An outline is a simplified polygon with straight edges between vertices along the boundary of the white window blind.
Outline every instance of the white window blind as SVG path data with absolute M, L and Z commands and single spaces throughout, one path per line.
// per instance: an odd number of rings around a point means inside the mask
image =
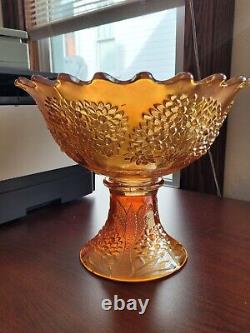
M 25 0 L 25 7 L 26 25 L 30 38 L 35 40 L 78 30 L 116 21 L 149 13 L 183 5 L 183 0 Z
M 71 0 L 27 0 L 25 4 L 26 15 L 28 19 L 27 23 L 29 28 L 38 27 L 57 22 L 58 21 L 67 19 L 76 16 L 94 11 L 97 11 L 109 6 L 113 6 L 118 5 L 123 2 L 131 3 L 136 1 L 134 0 Z

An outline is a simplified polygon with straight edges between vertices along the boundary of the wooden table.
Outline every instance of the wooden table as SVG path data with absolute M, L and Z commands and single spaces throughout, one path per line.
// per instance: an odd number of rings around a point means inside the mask
M 148 283 L 135 284 L 117 283 L 96 277 L 87 272 L 80 264 L 78 255 L 80 246 L 96 233 L 104 221 L 108 208 L 107 191 L 98 185 L 97 192 L 77 202 L 60 206 L 60 205 L 40 209 L 31 213 L 27 217 L 0 227 L 0 333 L 108 333 L 112 332 L 181 333 L 250 333 L 250 203 L 225 199 L 167 188 L 161 189 L 159 195 L 160 214 L 167 231 L 182 242 L 188 250 L 190 258 L 185 267 L 178 273 L 167 279 Z M 104 311 L 101 307 L 102 299 L 113 298 L 115 294 L 126 300 L 132 298 L 150 299 L 148 307 L 143 316 L 133 311 Z

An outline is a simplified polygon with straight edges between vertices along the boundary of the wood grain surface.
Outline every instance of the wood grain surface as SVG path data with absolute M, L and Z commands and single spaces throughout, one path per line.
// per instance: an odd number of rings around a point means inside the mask
M 26 218 L 0 226 L 0 333 L 101 333 L 122 332 L 174 333 L 249 333 L 250 326 L 250 203 L 217 198 L 213 196 L 166 188 L 161 189 L 159 195 L 159 205 L 162 222 L 168 232 L 186 245 L 190 257 L 187 264 L 180 272 L 166 279 L 148 283 L 132 284 L 113 282 L 96 277 L 85 270 L 79 262 L 79 247 L 96 233 L 103 224 L 107 214 L 108 204 L 107 190 L 97 182 L 97 192 L 74 203 L 43 208 L 30 213 Z M 151 299 L 144 316 L 132 311 L 103 311 L 100 302 L 105 298 L 113 298 L 115 294 L 125 299 L 134 298 Z

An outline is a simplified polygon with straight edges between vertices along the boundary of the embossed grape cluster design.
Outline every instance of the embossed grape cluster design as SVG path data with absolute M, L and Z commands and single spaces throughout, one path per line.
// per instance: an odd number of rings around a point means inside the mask
M 123 143 L 125 148 L 123 155 L 124 159 L 139 165 L 156 164 L 160 167 L 176 167 L 187 164 L 205 154 L 217 136 L 220 128 L 227 114 L 222 112 L 221 104 L 213 98 L 198 98 L 197 93 L 191 97 L 183 95 L 168 95 L 163 102 L 155 105 L 142 115 L 142 121 L 130 131 L 128 131 L 128 118 L 123 111 L 110 103 L 87 101 L 69 101 L 63 98 L 47 98 L 45 102 L 50 130 L 57 142 L 67 154 L 79 163 L 83 162 L 85 153 L 94 160 L 96 153 L 105 157 L 112 157 L 119 154 Z
M 69 101 L 63 98 L 58 99 L 54 97 L 52 98 L 47 97 L 45 103 L 48 113 L 50 129 L 54 137 L 67 154 L 71 155 L 75 151 L 74 156 L 77 161 L 81 162 L 86 151 L 92 154 L 97 153 L 107 157 L 118 154 L 121 146 L 124 142 L 127 129 L 127 117 L 122 110 L 110 103 L 105 103 L 101 102 L 97 103 L 85 100 L 81 101 Z
M 191 160 L 205 154 L 215 139 L 224 120 L 227 115 L 222 113 L 221 105 L 215 99 L 202 97 L 200 100 L 196 94 L 192 97 L 183 94 L 179 96 L 175 95 L 170 95 L 160 104 L 155 104 L 148 112 L 143 114 L 143 119 L 135 129 L 129 134 L 129 151 L 126 155 L 126 159 L 139 165 L 142 164 L 155 163 L 160 166 L 165 166 L 169 164 L 177 162 L 181 165 L 187 163 Z
M 116 229 L 115 226 L 111 227 L 104 226 L 99 232 L 86 246 L 86 248 L 89 246 L 93 248 L 100 253 L 102 253 L 104 257 L 114 257 L 120 255 L 124 249 L 124 237 L 122 237 Z

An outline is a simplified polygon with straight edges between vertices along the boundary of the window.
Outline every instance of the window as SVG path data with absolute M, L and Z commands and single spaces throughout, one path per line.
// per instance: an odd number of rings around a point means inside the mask
M 177 172 L 173 174 L 170 174 L 166 176 L 163 177 L 165 187 L 166 186 L 168 186 L 178 188 L 180 187 L 180 172 Z
M 30 36 L 35 39 L 39 39 L 40 59 L 41 70 L 57 72 L 66 72 L 82 80 L 89 80 L 95 72 L 102 71 L 122 80 L 127 80 L 131 78 L 137 73 L 143 71 L 150 71 L 156 79 L 163 80 L 171 77 L 177 72 L 182 70 L 181 64 L 183 51 L 184 7 L 176 7 L 183 5 L 184 1 L 156 0 L 152 1 L 128 0 L 80 0 L 76 1 L 66 0 L 40 0 L 36 6 L 32 0 L 28 0 L 27 3 L 31 3 L 30 7 L 26 6 L 26 15 L 29 19 L 30 25 Z M 178 186 L 179 175 L 171 175 L 165 178 L 165 183 Z
M 81 30 L 75 32 L 50 38 L 51 58 L 51 69 L 56 72 L 66 72 L 78 77 L 79 79 L 86 80 L 91 78 L 95 72 L 101 71 L 106 72 L 117 78 L 126 80 L 131 78 L 137 73 L 141 71 L 149 71 L 158 79 L 166 79 L 174 75 L 176 71 L 176 29 L 177 9 L 172 9 L 128 19 L 100 26 Z

